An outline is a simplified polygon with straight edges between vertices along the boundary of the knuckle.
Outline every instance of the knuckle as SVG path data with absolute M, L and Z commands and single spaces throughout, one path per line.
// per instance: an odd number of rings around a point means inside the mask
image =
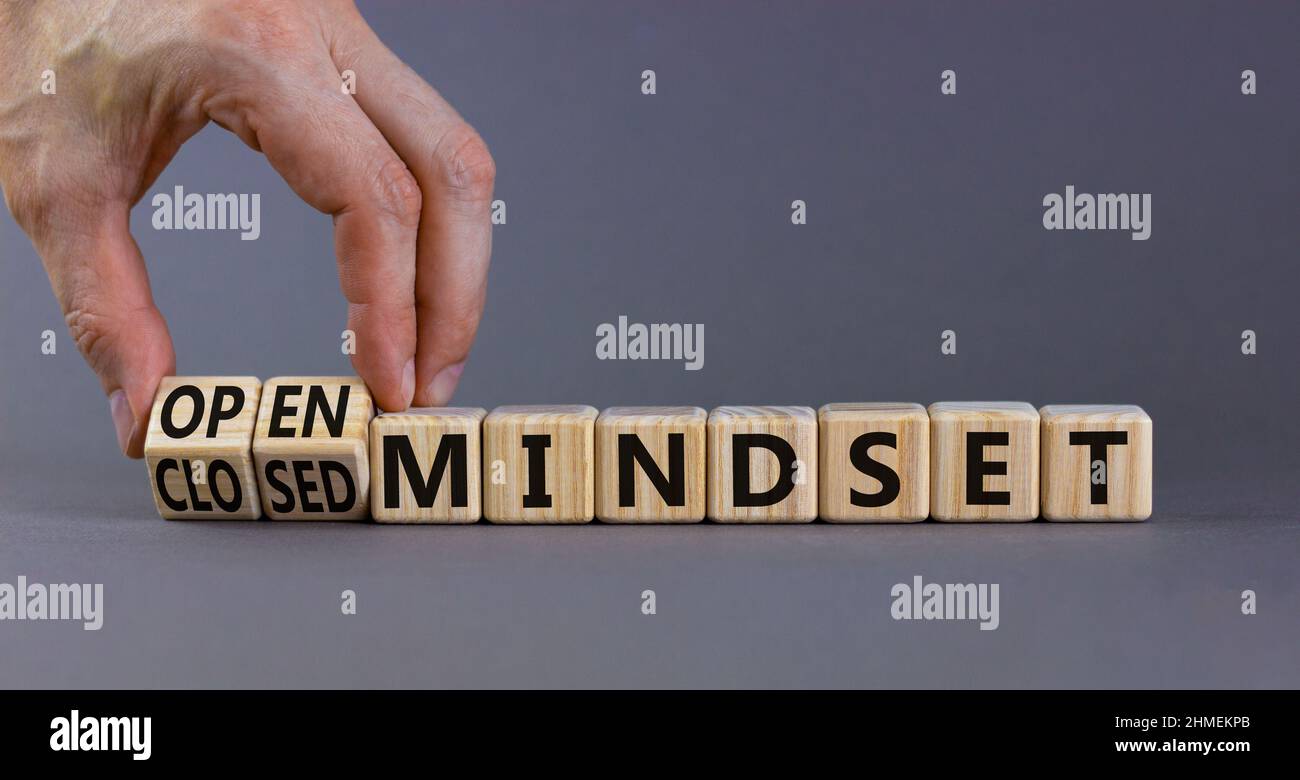
M 29 234 L 34 234 L 38 227 L 46 221 L 49 215 L 48 205 L 50 200 L 45 194 L 42 187 L 22 181 L 8 183 L 4 190 L 6 204 L 16 223 Z
M 115 375 L 126 364 L 158 370 L 160 375 L 174 369 L 174 358 L 166 325 L 157 309 L 150 303 L 129 303 L 108 295 L 74 288 L 69 294 L 59 296 L 63 306 L 65 323 L 78 349 L 94 372 L 101 376 Z
M 242 49 L 258 52 L 282 52 L 287 49 L 300 47 L 305 39 L 304 33 L 306 26 L 294 4 L 271 0 L 220 0 L 206 5 L 202 25 L 219 40 L 224 40 Z
M 440 162 L 445 173 L 447 189 L 461 200 L 473 203 L 487 202 L 491 199 L 496 177 L 496 167 L 495 162 L 486 144 L 478 133 L 467 124 L 462 123 L 450 131 L 439 146 Z
M 65 320 L 70 333 L 79 350 L 93 370 L 99 373 L 108 368 L 113 350 L 116 328 L 112 319 L 98 313 L 90 301 L 74 299 L 66 309 Z
M 419 185 L 415 177 L 400 159 L 393 157 L 381 166 L 376 174 L 375 187 L 376 206 L 383 212 L 392 216 L 405 227 L 414 227 L 418 226 L 423 204 L 423 199 Z

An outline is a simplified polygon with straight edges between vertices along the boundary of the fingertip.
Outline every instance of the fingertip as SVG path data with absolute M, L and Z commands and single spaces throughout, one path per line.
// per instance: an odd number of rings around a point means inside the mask
M 402 386 L 401 391 L 405 404 L 404 408 L 409 407 L 414 397 L 415 389 L 415 360 L 413 356 L 412 358 L 408 360 L 403 369 Z
M 438 371 L 431 382 L 415 397 L 415 403 L 420 406 L 445 406 L 450 403 L 455 393 L 465 366 L 464 362 L 459 362 L 445 367 Z
M 360 364 L 354 357 L 354 365 L 358 374 L 370 390 L 374 401 L 381 411 L 390 412 L 399 412 L 409 408 L 413 399 L 415 383 L 414 372 L 414 358 L 410 359 L 402 369 L 388 368 L 379 368 Z
M 125 390 L 120 389 L 112 392 L 109 397 L 110 413 L 119 447 L 124 455 L 133 459 L 143 458 L 149 418 L 152 408 L 152 391 L 146 396 L 142 393 L 139 401 L 133 401 Z M 156 390 L 156 381 L 152 384 Z
M 120 449 L 128 458 L 139 459 L 143 457 L 149 422 L 157 389 L 163 377 L 175 374 L 175 353 L 165 321 L 155 308 L 134 320 L 131 327 L 120 336 L 125 346 L 113 364 L 114 370 L 102 380 L 107 384 L 118 386 L 109 395 L 110 409 Z
M 124 454 L 129 458 L 138 460 L 143 458 L 144 442 L 147 432 L 147 425 L 138 421 L 133 429 L 128 447 L 124 450 Z M 142 420 L 147 420 L 147 418 L 142 418 Z
M 125 391 L 120 389 L 112 392 L 109 397 L 110 414 L 114 427 L 119 447 L 124 455 L 131 456 L 131 448 L 135 424 L 135 417 Z

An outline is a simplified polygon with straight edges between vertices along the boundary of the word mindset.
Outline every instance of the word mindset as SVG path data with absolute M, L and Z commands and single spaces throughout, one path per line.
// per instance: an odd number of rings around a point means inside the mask
M 496 408 L 427 408 L 375 415 L 369 390 L 353 377 L 290 377 L 261 381 L 251 377 L 169 377 L 162 381 L 152 409 L 144 451 L 158 509 L 164 518 L 306 519 L 420 523 L 589 523 L 691 523 L 707 518 L 722 523 L 913 522 L 931 517 L 943 522 L 1052 520 L 1137 521 L 1151 514 L 1152 421 L 1139 406 L 1034 406 L 1014 402 L 852 403 L 829 404 L 818 410 L 796 406 L 663 407 L 511 406 Z

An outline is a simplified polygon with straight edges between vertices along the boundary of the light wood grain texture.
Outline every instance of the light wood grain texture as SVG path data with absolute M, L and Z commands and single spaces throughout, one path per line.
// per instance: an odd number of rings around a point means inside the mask
M 596 466 L 596 516 L 605 523 L 686 523 L 703 521 L 705 513 L 706 485 L 706 410 L 696 407 L 614 407 L 602 411 L 595 424 Z M 646 466 L 632 455 L 637 451 L 627 439 L 620 448 L 620 436 L 634 436 L 653 461 L 657 476 L 665 482 L 665 493 L 677 503 L 671 506 L 649 475 Z M 628 464 L 627 474 L 620 474 L 620 458 Z M 628 505 L 620 505 L 620 493 L 627 493 Z M 675 474 L 673 467 L 675 458 L 679 469 Z M 621 485 L 626 475 L 627 485 Z
M 871 403 L 831 403 L 819 408 L 819 516 L 829 522 L 915 522 L 928 518 L 930 496 L 929 473 L 929 417 L 925 407 L 914 403 L 875 402 Z
M 483 425 L 483 506 L 485 518 L 494 523 L 570 524 L 591 522 L 594 514 L 594 423 L 598 413 L 594 407 L 580 405 L 501 406 L 486 416 Z
M 1037 410 L 1025 402 L 939 402 L 929 406 L 931 437 L 930 459 L 931 513 L 936 520 L 952 522 L 990 521 L 1015 522 L 1036 519 L 1039 509 L 1039 419 Z M 980 445 L 972 450 L 969 439 L 971 434 L 1005 434 L 1005 445 Z M 970 485 L 990 495 L 984 498 L 971 494 Z M 1008 503 L 977 503 L 998 500 L 1004 496 Z M 1005 474 L 994 473 L 1004 464 Z M 981 461 L 986 474 L 979 475 Z
M 262 515 L 251 447 L 262 383 L 255 377 L 202 377 L 163 377 L 152 407 L 144 451 L 158 512 L 166 519 L 256 519 Z M 196 483 L 196 470 L 202 480 L 203 484 Z M 166 409 L 168 426 L 163 426 Z
M 360 520 L 369 513 L 370 468 L 368 459 L 369 425 L 374 413 L 372 397 L 363 382 L 355 377 L 281 377 L 268 380 L 263 387 L 253 448 L 264 512 L 270 519 L 299 520 Z
M 379 523 L 473 523 L 481 517 L 481 424 L 487 412 L 480 408 L 414 408 L 398 413 L 381 413 L 370 424 L 371 517 Z M 416 469 L 415 482 L 407 469 Z
M 1050 405 L 1040 408 L 1041 430 L 1042 515 L 1050 521 L 1140 521 L 1148 518 L 1152 510 L 1152 420 L 1142 408 L 1131 405 Z M 1105 454 L 1101 465 L 1092 459 L 1094 444 Z M 1098 441 L 1094 435 L 1101 433 L 1112 441 Z M 1078 434 L 1076 444 L 1070 441 L 1072 432 Z
M 811 408 L 795 406 L 722 406 L 714 409 L 709 416 L 707 426 L 708 454 L 708 518 L 725 523 L 787 523 L 810 522 L 816 518 L 818 483 L 817 416 Z M 787 463 L 770 450 L 752 443 L 744 467 L 747 478 L 735 468 L 735 454 L 746 455 L 739 437 L 774 436 L 788 445 Z M 768 498 L 759 497 L 772 490 Z

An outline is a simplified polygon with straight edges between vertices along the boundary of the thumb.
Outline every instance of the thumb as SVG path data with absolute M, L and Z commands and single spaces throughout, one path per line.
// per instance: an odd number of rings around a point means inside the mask
M 73 339 L 108 396 L 111 419 L 121 451 L 132 458 L 141 457 L 154 395 L 161 378 L 174 372 L 176 359 L 166 321 L 154 303 L 143 258 L 128 228 L 129 206 L 122 204 L 106 206 L 93 215 L 78 215 L 76 229 L 46 232 L 59 237 L 37 242 L 40 253 Z

